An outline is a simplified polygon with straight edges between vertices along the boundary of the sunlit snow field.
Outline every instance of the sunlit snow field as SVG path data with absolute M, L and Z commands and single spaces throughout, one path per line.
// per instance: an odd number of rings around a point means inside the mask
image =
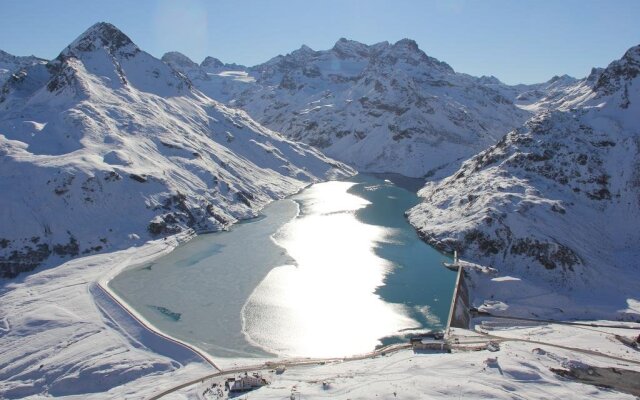
M 274 202 L 265 208 L 261 218 L 234 226 L 232 231 L 199 236 L 155 263 L 129 268 L 110 282 L 111 288 L 149 321 L 166 333 L 196 345 L 218 357 L 287 356 L 333 357 L 366 352 L 414 329 L 425 329 L 442 326 L 446 321 L 455 275 L 441 266 L 446 257 L 422 242 L 404 218 L 404 212 L 419 201 L 415 193 L 381 178 L 361 174 L 347 181 L 316 184 L 290 199 Z

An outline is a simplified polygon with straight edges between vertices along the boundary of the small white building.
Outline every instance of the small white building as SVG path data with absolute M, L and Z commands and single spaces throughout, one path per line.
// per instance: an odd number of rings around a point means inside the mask
M 258 375 L 247 375 L 231 380 L 227 380 L 226 384 L 230 392 L 243 392 L 253 390 L 259 388 L 268 384 L 268 383 L 265 379 Z

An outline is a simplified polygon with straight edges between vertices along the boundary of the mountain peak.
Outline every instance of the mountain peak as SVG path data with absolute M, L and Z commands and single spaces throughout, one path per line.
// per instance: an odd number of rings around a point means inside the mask
M 69 45 L 68 49 L 84 52 L 92 51 L 98 48 L 108 48 L 111 53 L 123 47 L 131 45 L 135 46 L 129 37 L 112 24 L 104 22 L 100 22 L 95 24 L 88 29 Z
M 640 45 L 637 45 L 627 50 L 622 58 L 624 60 L 627 62 L 636 63 L 640 63 Z
M 224 66 L 224 63 L 220 60 L 214 57 L 208 56 L 207 56 L 202 62 L 200 66 L 206 68 L 219 68 Z
M 164 62 L 173 66 L 173 65 L 183 67 L 194 68 L 199 66 L 185 55 L 181 53 L 176 51 L 171 51 L 173 52 L 168 52 L 163 55 L 161 59 Z
M 607 95 L 612 93 L 622 88 L 622 86 L 640 75 L 640 45 L 637 45 L 627 50 L 621 59 L 612 62 L 607 67 L 600 75 L 594 88 L 594 90 Z
M 297 50 L 301 52 L 309 53 L 316 52 L 313 49 L 308 46 L 304 44 Z
M 370 52 L 369 46 L 365 44 L 353 40 L 349 40 L 345 38 L 340 38 L 335 44 L 331 50 L 343 57 L 368 57 Z
M 498 85 L 503 84 L 498 78 L 492 75 L 488 76 L 484 75 L 480 77 L 479 76 L 478 80 L 480 83 L 490 85 Z
M 391 54 L 402 59 L 409 64 L 416 65 L 423 63 L 439 70 L 445 73 L 453 73 L 454 71 L 447 63 L 440 61 L 435 58 L 428 56 L 424 51 L 420 49 L 416 41 L 408 38 L 405 38 L 398 41 L 388 48 Z
M 200 65 L 200 67 L 205 69 L 211 71 L 217 70 L 222 68 L 226 69 L 239 70 L 244 70 L 247 68 L 242 65 L 234 63 L 224 63 L 220 60 L 216 58 L 211 56 L 207 56 Z
M 405 38 L 398 41 L 393 46 L 406 48 L 410 50 L 415 51 L 419 50 L 418 44 L 414 40 L 406 38 Z
M 551 84 L 558 82 L 564 84 L 570 84 L 574 83 L 579 80 L 575 78 L 566 74 L 560 75 L 562 76 L 556 75 L 554 76 L 546 83 Z
M 314 55 L 316 52 L 312 49 L 306 45 L 303 44 L 300 48 L 290 53 L 291 56 L 298 57 L 308 57 Z

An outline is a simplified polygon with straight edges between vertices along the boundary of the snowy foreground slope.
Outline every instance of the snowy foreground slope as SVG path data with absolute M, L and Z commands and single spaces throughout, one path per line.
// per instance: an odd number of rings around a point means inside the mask
M 505 133 L 524 122 L 531 114 L 519 108 L 501 92 L 513 97 L 515 92 L 506 90 L 503 84 L 455 72 L 449 65 L 426 55 L 413 40 L 403 39 L 394 44 L 383 42 L 371 46 L 341 38 L 333 48 L 325 51 L 315 51 L 305 46 L 284 56 L 278 56 L 267 62 L 250 68 L 234 65 L 225 65 L 210 57 L 199 66 L 180 53 L 167 53 L 163 60 L 188 76 L 195 86 L 211 97 L 243 109 L 259 122 L 289 137 L 315 146 L 334 158 L 347 162 L 362 171 L 393 172 L 416 177 L 437 173 L 442 169 L 452 172 L 464 160 L 494 143 Z
M 213 381 L 207 379 L 201 384 L 201 378 L 216 371 L 207 365 L 153 343 L 145 329 L 134 323 L 117 307 L 101 298 L 95 284 L 109 278 L 128 265 L 146 263 L 169 252 L 176 246 L 181 235 L 176 235 L 165 241 L 159 240 L 118 252 L 81 257 L 54 268 L 35 271 L 5 283 L 0 300 L 0 399 L 61 397 L 79 399 L 146 399 L 185 382 L 195 381 L 194 385 L 165 397 L 169 399 L 199 399 Z M 617 391 L 576 383 L 557 376 L 550 369 L 585 365 L 640 370 L 640 354 L 612 339 L 613 334 L 628 335 L 632 331 L 611 328 L 585 329 L 545 324 L 535 324 L 519 328 L 513 326 L 491 331 L 492 335 L 508 338 L 497 354 L 484 351 L 465 352 L 465 346 L 476 347 L 487 340 L 472 331 L 457 330 L 453 332 L 462 347 L 453 354 L 415 353 L 405 350 L 379 357 L 347 362 L 328 360 L 320 365 L 289 367 L 283 375 L 269 374 L 274 368 L 248 367 L 248 372 L 262 369 L 272 384 L 249 394 L 249 398 L 288 398 L 293 391 L 297 398 L 384 399 L 407 398 L 411 399 L 490 398 L 502 399 L 565 398 L 630 399 L 635 398 Z M 216 363 L 226 369 L 259 364 L 264 360 L 219 359 Z M 604 357 L 585 354 L 580 351 L 556 348 L 553 344 L 602 353 Z M 551 344 L 527 343 L 519 340 L 534 340 Z M 628 359 L 632 362 L 616 360 L 609 356 Z
M 125 251 L 77 258 L 55 268 L 40 270 L 3 283 L 0 299 L 0 398 L 24 398 L 28 396 L 66 396 L 82 394 L 79 399 L 94 394 L 96 398 L 145 398 L 143 387 L 169 387 L 177 380 L 204 374 L 212 369 L 205 364 L 186 359 L 180 352 L 167 353 L 151 347 L 151 335 L 129 319 L 123 317 L 123 311 L 98 296 L 100 292 L 95 283 L 103 276 L 112 274 L 132 263 L 147 261 L 172 250 L 178 244 L 173 237 L 166 241 L 157 241 L 141 247 L 133 247 Z M 109 391 L 116 389 L 117 395 Z
M 624 332 L 616 329 L 603 329 L 599 332 L 563 328 L 559 326 L 538 326 L 532 328 L 506 329 L 493 333 L 514 339 L 502 342 L 500 351 L 496 353 L 482 351 L 468 352 L 460 349 L 452 354 L 432 353 L 418 353 L 408 350 L 353 362 L 337 362 L 290 369 L 280 376 L 268 370 L 260 371 L 273 383 L 247 395 L 250 399 L 393 399 L 637 399 L 636 396 L 607 388 L 588 385 L 558 377 L 552 370 L 581 367 L 587 370 L 590 366 L 640 370 L 640 365 L 581 354 L 581 352 L 521 341 L 534 336 L 546 342 L 586 349 L 597 347 L 605 354 L 626 357 L 637 362 L 640 357 L 628 354 L 624 346 L 607 340 L 611 334 Z M 215 392 L 210 390 L 212 384 L 221 384 L 223 377 L 198 383 L 164 398 L 169 399 L 216 399 Z M 454 333 L 461 343 L 482 341 L 482 337 L 469 331 L 460 330 Z
M 110 24 L 100 23 L 90 28 L 46 65 L 38 63 L 21 71 L 20 77 L 7 81 L 0 95 L 0 275 L 9 276 L 33 268 L 48 259 L 118 249 L 145 242 L 151 238 L 173 234 L 191 228 L 198 230 L 219 230 L 239 219 L 251 217 L 269 201 L 291 194 L 314 181 L 351 174 L 351 169 L 324 156 L 307 145 L 294 143 L 261 126 L 243 112 L 225 107 L 194 89 L 189 81 L 161 61 L 142 51 L 125 35 Z
M 495 145 L 466 161 L 456 173 L 441 181 L 428 184 L 420 193 L 425 200 L 408 213 L 410 220 L 428 242 L 444 250 L 460 250 L 464 258 L 497 268 L 500 275 L 512 275 L 477 283 L 476 293 L 480 299 L 487 299 L 486 308 L 512 313 L 539 314 L 561 318 L 577 317 L 639 319 L 640 267 L 640 83 L 640 45 L 627 51 L 624 57 L 567 89 L 565 98 L 557 100 L 559 110 L 543 112 L 508 134 Z

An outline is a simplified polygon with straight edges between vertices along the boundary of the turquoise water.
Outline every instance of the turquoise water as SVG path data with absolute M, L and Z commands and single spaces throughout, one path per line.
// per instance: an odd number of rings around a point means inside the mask
M 290 198 L 272 203 L 263 210 L 263 217 L 234 226 L 230 231 L 199 236 L 154 263 L 130 268 L 113 279 L 109 286 L 148 320 L 166 333 L 199 346 L 213 355 L 223 357 L 253 357 L 270 355 L 327 357 L 351 355 L 372 350 L 379 345 L 396 341 L 415 330 L 439 328 L 446 322 L 455 274 L 440 265 L 448 258 L 422 242 L 404 217 L 404 212 L 419 201 L 414 191 L 420 182 L 397 176 L 374 176 L 361 174 L 346 181 L 319 183 Z

